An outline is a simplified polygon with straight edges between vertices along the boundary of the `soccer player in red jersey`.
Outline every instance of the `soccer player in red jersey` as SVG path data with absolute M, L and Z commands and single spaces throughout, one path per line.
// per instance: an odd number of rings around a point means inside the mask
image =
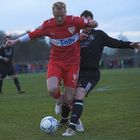
M 80 50 L 79 37 L 80 29 L 87 27 L 93 27 L 93 28 L 97 27 L 97 22 L 92 20 L 83 20 L 85 19 L 79 17 L 71 16 L 66 15 L 66 7 L 65 3 L 58 1 L 60 2 L 55 2 L 52 7 L 54 18 L 47 20 L 43 23 L 41 27 L 21 37 L 14 40 L 11 40 L 6 43 L 6 47 L 20 42 L 30 41 L 29 40 L 44 36 L 46 36 L 50 37 L 51 47 L 50 57 L 46 78 L 47 76 L 47 83 L 48 91 L 51 96 L 56 99 L 60 97 L 60 90 L 58 89 L 59 83 L 62 79 L 64 83 L 64 89 L 65 103 L 67 104 L 71 104 L 73 100 L 73 96 L 75 92 L 75 88 L 77 84 L 78 72 L 79 72 L 80 56 Z

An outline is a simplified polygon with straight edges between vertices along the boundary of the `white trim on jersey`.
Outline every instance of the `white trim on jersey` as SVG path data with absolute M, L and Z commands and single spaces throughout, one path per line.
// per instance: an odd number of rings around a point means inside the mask
M 60 39 L 50 39 L 50 42 L 54 45 L 60 47 L 65 47 L 71 45 L 75 43 L 79 40 L 79 34 L 77 33 L 72 36 L 68 38 Z
M 29 34 L 24 34 L 26 35 L 22 36 L 19 38 L 20 42 L 26 42 L 30 40 Z

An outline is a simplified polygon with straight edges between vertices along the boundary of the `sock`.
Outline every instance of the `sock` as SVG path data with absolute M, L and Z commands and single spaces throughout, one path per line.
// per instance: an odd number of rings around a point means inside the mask
M 18 79 L 16 78 L 13 79 L 17 89 L 19 92 L 21 89 L 20 84 Z
M 81 115 L 83 111 L 83 100 L 75 100 L 73 106 L 70 120 L 69 128 L 73 129 L 74 131 L 76 129 L 76 125 L 81 116 Z
M 62 119 L 61 118 L 62 123 L 64 123 L 68 122 L 69 118 L 68 117 L 70 112 L 70 108 L 68 104 L 64 103 L 62 103 L 62 111 L 61 115 Z
M 60 90 L 58 88 L 53 97 L 56 99 L 59 99 L 61 96 Z
M 0 92 L 2 92 L 2 89 L 3 81 L 4 80 L 0 79 Z

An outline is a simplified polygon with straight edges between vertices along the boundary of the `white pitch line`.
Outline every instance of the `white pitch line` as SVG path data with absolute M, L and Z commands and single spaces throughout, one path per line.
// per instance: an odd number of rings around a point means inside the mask
M 138 86 L 127 87 L 129 86 L 125 87 L 127 86 L 122 87 L 124 86 L 116 87 L 112 87 L 110 86 L 111 87 L 107 86 L 96 89 L 96 91 L 100 92 L 109 91 L 121 90 L 134 89 L 140 89 L 140 86 L 136 85 Z

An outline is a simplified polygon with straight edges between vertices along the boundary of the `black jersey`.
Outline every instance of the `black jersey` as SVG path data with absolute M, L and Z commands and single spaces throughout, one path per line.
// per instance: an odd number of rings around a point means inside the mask
M 5 47 L 7 48 L 1 47 L 0 50 L 0 58 L 1 56 L 0 61 L 0 74 L 2 79 L 6 77 L 7 75 L 11 76 L 9 75 L 15 75 L 15 71 L 14 67 L 12 63 L 13 54 L 14 50 L 13 47 Z M 2 59 L 5 58 L 3 57 L 8 58 L 8 59 L 10 61 L 6 62 Z
M 130 48 L 129 45 L 132 42 L 126 42 L 109 37 L 106 33 L 101 30 L 96 30 L 92 29 L 86 34 L 88 34 L 88 38 L 86 40 L 82 40 L 81 43 L 81 60 L 80 71 L 85 70 L 92 71 L 93 73 L 93 70 L 99 70 L 99 65 L 103 50 L 105 46 L 113 48 L 118 48 L 122 49 L 126 48 Z
M 5 48 L 1 46 L 0 51 L 0 58 L 1 56 L 0 60 L 0 64 L 3 65 L 7 65 L 12 64 L 12 60 L 14 51 L 13 47 L 7 47 Z M 6 62 L 1 58 L 5 58 L 4 57 L 8 58 L 9 60 L 10 61 Z

